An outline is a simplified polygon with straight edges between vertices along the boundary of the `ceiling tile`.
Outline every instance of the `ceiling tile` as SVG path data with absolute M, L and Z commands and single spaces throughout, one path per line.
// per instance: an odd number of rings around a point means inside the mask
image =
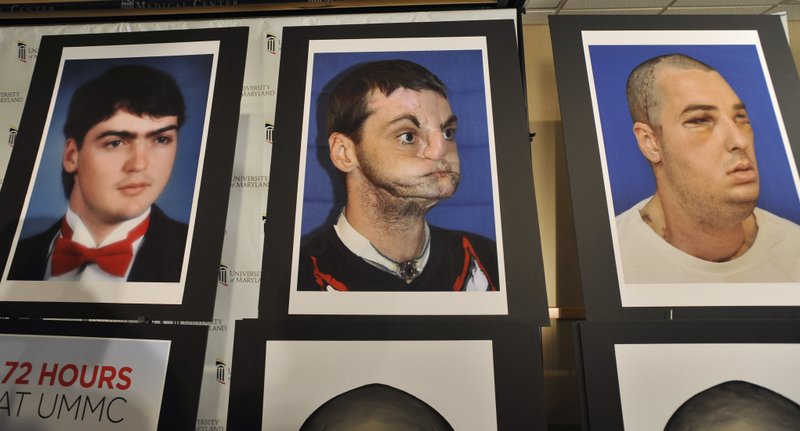
M 672 0 L 568 0 L 563 7 L 562 10 L 569 9 L 615 9 L 620 10 L 628 8 L 664 7 L 670 4 Z
M 535 23 L 546 24 L 548 15 L 556 13 L 568 15 L 584 14 L 589 15 L 609 15 L 614 14 L 625 15 L 638 14 L 651 15 L 655 14 L 682 15 L 732 14 L 736 15 L 786 12 L 788 20 L 800 20 L 800 0 L 527 0 L 525 3 L 526 13 L 523 17 L 523 23 Z
M 760 6 L 764 5 L 773 6 L 781 3 L 781 0 L 677 0 L 670 6 L 675 7 L 698 6 L 706 7 L 721 6 L 733 7 L 752 6 Z
M 555 9 L 559 4 L 562 0 L 526 0 L 523 6 L 526 9 Z
M 747 14 L 761 14 L 773 8 L 770 6 L 743 6 L 741 7 L 670 7 L 663 13 L 666 15 L 703 15 L 718 14 L 723 15 L 732 14 L 736 15 Z
M 654 15 L 659 13 L 664 9 L 660 8 L 630 8 L 626 9 L 562 9 L 559 13 L 559 15 Z
M 539 10 L 526 10 L 521 19 L 523 25 L 532 24 L 548 24 L 548 16 L 555 13 L 554 9 L 545 10 L 541 9 Z
M 771 14 L 774 13 L 786 12 L 787 16 L 787 19 L 792 20 L 800 20 L 800 5 L 783 5 L 769 11 Z

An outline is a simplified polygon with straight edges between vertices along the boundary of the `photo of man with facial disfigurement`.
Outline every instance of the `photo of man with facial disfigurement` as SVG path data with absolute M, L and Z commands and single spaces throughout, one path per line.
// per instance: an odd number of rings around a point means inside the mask
M 449 103 L 445 84 L 425 67 L 411 61 L 394 59 L 364 63 L 347 72 L 332 92 L 327 110 L 328 146 L 330 160 L 344 178 L 347 201 L 335 224 L 308 238 L 300 247 L 297 290 L 323 291 L 498 291 L 497 249 L 494 241 L 476 234 L 428 225 L 426 215 L 433 206 L 456 193 L 461 177 L 461 168 L 456 140 L 457 119 Z
M 733 380 L 721 383 L 698 393 L 682 404 L 670 418 L 663 431 L 687 431 L 694 430 L 717 431 L 791 431 L 800 429 L 800 405 L 780 394 L 764 387 L 749 382 Z
M 168 183 L 176 157 L 180 129 L 186 116 L 184 98 L 174 78 L 162 71 L 146 65 L 122 65 L 110 69 L 101 75 L 82 84 L 71 99 L 64 129 L 65 141 L 62 163 L 62 182 L 68 205 L 64 216 L 48 229 L 18 243 L 8 278 L 20 280 L 179 282 L 188 228 L 184 223 L 171 219 L 154 203 Z
M 759 168 L 754 151 L 756 129 L 751 126 L 746 105 L 717 70 L 687 55 L 669 54 L 648 59 L 633 69 L 627 80 L 627 98 L 638 148 L 649 163 L 655 177 L 656 189 L 654 194 L 617 216 L 616 224 L 625 283 L 800 282 L 800 226 L 756 206 L 760 190 Z

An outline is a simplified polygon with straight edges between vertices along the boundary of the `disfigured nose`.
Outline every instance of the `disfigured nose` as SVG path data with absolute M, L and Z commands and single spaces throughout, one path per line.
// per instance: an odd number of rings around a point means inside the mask
M 423 149 L 423 157 L 430 160 L 438 160 L 442 158 L 447 154 L 449 146 L 451 142 L 445 138 L 444 132 L 438 131 L 431 134 L 428 138 L 426 146 Z

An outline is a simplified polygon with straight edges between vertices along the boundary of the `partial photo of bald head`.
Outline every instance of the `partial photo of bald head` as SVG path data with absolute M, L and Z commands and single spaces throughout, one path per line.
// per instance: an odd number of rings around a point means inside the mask
M 800 429 L 800 405 L 786 397 L 767 388 L 745 381 L 734 380 L 721 383 L 699 392 L 681 405 L 670 418 L 663 431 L 689 431 L 693 430 L 716 431 L 791 431 Z
M 638 151 L 649 164 L 656 183 L 654 193 L 618 216 L 616 220 L 624 278 L 627 283 L 661 283 L 800 282 L 800 225 L 757 206 L 762 185 L 760 171 L 755 149 L 758 132 L 751 123 L 746 100 L 742 100 L 723 75 L 711 66 L 684 54 L 669 54 L 651 58 L 634 67 L 628 78 L 626 92 Z M 779 142 L 760 142 L 759 145 L 783 145 Z
M 451 431 L 454 429 L 443 416 L 427 403 L 407 392 L 385 384 L 373 383 L 347 391 L 332 398 L 316 409 L 301 426 L 300 431 Z

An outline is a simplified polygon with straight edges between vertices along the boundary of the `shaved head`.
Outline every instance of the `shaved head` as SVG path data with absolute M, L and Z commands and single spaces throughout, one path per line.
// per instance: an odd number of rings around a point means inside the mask
M 369 384 L 351 390 L 336 396 L 323 404 L 312 413 L 303 424 L 299 431 L 453 431 L 452 426 L 434 409 L 430 405 L 408 393 L 393 387 L 381 384 Z
M 641 122 L 649 125 L 656 130 L 660 129 L 660 117 L 662 106 L 662 95 L 656 79 L 657 72 L 664 67 L 671 67 L 686 70 L 716 71 L 712 67 L 691 57 L 681 54 L 668 54 L 649 59 L 636 66 L 628 77 L 626 89 L 628 105 L 633 122 Z
M 793 431 L 800 430 L 800 405 L 778 393 L 758 385 L 743 381 L 727 381 L 707 389 L 693 396 L 678 408 L 665 426 L 664 431 L 690 431 L 694 430 L 715 431 Z

